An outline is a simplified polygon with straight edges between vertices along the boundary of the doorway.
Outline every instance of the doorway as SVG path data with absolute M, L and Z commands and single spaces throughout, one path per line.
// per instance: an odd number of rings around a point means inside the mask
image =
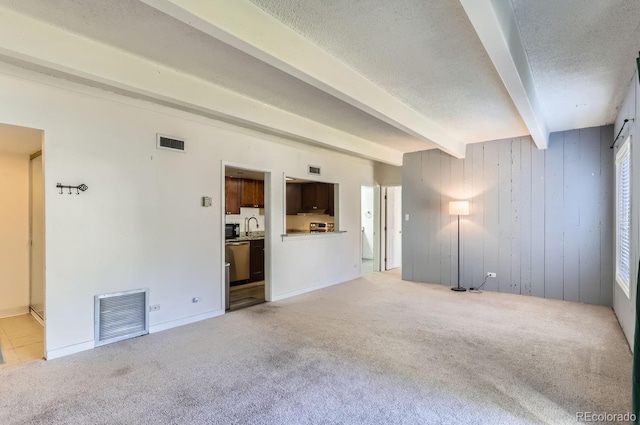
M 376 201 L 379 197 L 379 188 L 371 186 L 361 186 L 361 274 L 363 275 L 380 270 L 378 248 L 378 237 L 379 233 L 376 230 L 376 223 L 378 219 L 378 212 L 375 206 L 380 204 Z
M 0 279 L 0 368 L 43 358 L 45 353 L 44 340 L 45 329 L 44 220 L 44 183 L 43 172 L 44 166 L 42 152 L 43 131 L 39 130 L 0 123 L 0 180 L 0 197 L 3 201 L 0 206 Z
M 267 226 L 269 215 L 269 195 L 270 173 L 234 164 L 223 165 L 224 174 L 223 221 L 225 232 L 224 250 L 225 278 L 225 292 L 223 296 L 226 311 L 233 311 L 269 301 L 269 264 L 268 260 L 269 232 Z
M 402 186 L 387 186 L 382 189 L 383 194 L 382 201 L 382 223 L 381 227 L 382 231 L 381 251 L 383 270 L 390 270 L 401 267 L 402 261 Z

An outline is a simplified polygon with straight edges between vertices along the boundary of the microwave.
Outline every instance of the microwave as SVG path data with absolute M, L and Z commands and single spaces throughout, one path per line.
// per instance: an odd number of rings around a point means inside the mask
M 231 239 L 238 238 L 240 235 L 240 224 L 236 223 L 227 223 L 229 224 L 225 224 L 225 239 Z

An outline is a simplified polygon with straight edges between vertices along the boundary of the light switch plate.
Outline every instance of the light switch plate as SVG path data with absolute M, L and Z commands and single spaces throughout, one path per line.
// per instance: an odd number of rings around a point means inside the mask
M 212 205 L 212 198 L 210 197 L 202 197 L 202 206 L 205 207 L 211 207 Z

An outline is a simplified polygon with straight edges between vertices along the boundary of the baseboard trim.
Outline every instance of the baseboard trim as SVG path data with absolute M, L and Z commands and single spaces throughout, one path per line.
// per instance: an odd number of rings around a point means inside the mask
M 89 350 L 94 348 L 94 340 L 89 341 L 61 348 L 52 350 L 46 350 L 46 359 L 50 360 Z
M 40 323 L 40 325 L 44 327 L 45 325 L 44 321 L 34 310 L 30 309 L 29 308 L 31 316 L 35 318 L 34 319 Z
M 216 311 L 204 313 L 162 323 L 153 325 L 150 326 L 150 333 L 154 333 L 185 325 L 208 319 L 223 315 L 225 310 L 216 310 Z
M 271 301 L 277 301 L 300 295 L 318 290 L 338 284 L 347 282 L 361 277 L 359 274 L 356 274 L 351 277 L 343 278 L 336 279 L 329 281 L 310 287 L 275 295 L 272 297 Z
M 22 315 L 27 314 L 31 311 L 30 310 L 29 306 L 24 306 L 22 307 L 12 308 L 8 309 L 0 310 L 0 318 L 5 318 Z

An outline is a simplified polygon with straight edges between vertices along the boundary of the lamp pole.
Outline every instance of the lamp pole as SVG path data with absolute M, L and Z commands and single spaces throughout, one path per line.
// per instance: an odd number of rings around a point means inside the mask
M 459 292 L 463 292 L 466 291 L 466 288 L 460 286 L 460 216 L 458 213 L 457 218 L 457 248 L 458 254 L 457 258 L 458 264 L 458 276 L 457 287 L 452 287 L 451 290 Z

